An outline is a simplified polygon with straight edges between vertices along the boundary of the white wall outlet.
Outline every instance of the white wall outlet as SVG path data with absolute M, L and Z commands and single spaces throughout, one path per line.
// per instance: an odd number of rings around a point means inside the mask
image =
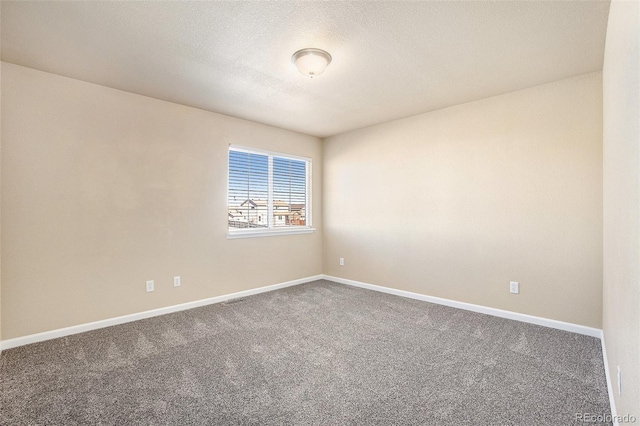
M 174 276 L 173 281 L 173 283 L 174 287 L 178 287 L 181 286 L 181 281 L 180 276 Z
M 342 258 L 339 258 L 339 264 L 340 266 L 344 266 L 345 263 L 344 258 L 340 257 Z
M 510 293 L 515 294 L 519 294 L 519 282 L 511 281 L 510 282 Z
M 154 282 L 153 280 L 150 280 L 146 281 L 146 290 L 147 292 L 151 292 L 154 291 Z
M 620 396 L 622 391 L 621 372 L 620 366 L 617 366 L 617 379 L 618 395 Z

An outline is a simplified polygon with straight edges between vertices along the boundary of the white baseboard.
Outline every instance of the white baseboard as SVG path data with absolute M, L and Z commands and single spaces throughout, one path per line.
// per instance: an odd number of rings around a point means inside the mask
M 613 425 L 618 426 L 619 424 L 617 417 L 617 410 L 615 404 L 613 383 L 611 377 L 605 343 L 604 332 L 602 332 L 601 337 L 601 341 L 603 357 L 604 366 L 609 398 L 610 404 L 611 413 L 613 420 Z
M 309 277 L 243 291 L 185 303 L 127 315 L 97 321 L 39 333 L 6 340 L 0 342 L 0 351 L 38 342 L 80 333 L 157 316 L 222 302 L 232 299 L 240 298 L 271 291 L 312 281 L 322 279 L 323 275 L 317 275 Z
M 601 338 L 602 330 L 590 327 L 535 316 L 478 305 L 406 291 L 361 282 L 327 275 L 323 275 L 324 279 L 344 284 L 390 294 L 433 303 L 475 312 L 529 323 L 599 338 Z
M 317 275 L 300 279 L 238 292 L 156 309 L 88 323 L 0 341 L 0 350 L 8 349 L 28 344 L 57 338 L 124 323 L 208 305 L 223 302 L 230 299 L 239 298 L 292 286 L 320 279 L 325 279 L 339 283 L 395 295 L 429 302 L 461 309 L 563 330 L 594 337 L 602 338 L 602 330 L 570 323 L 478 305 L 385 287 L 347 279 L 328 275 Z

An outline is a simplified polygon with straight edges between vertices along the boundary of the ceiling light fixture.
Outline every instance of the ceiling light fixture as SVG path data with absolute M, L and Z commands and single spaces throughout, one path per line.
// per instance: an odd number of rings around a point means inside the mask
M 313 78 L 318 75 L 322 74 L 331 61 L 332 59 L 331 55 L 327 52 L 323 50 L 314 48 L 306 48 L 295 52 L 292 56 L 292 61 L 296 66 L 301 74 Z

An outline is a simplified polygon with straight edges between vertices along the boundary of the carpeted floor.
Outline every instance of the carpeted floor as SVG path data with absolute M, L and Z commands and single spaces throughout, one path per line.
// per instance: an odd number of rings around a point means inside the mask
M 576 425 L 576 413 L 610 414 L 600 342 L 594 338 L 323 281 L 318 281 L 245 298 L 244 302 L 213 305 L 3 351 L 0 360 L 0 425 L 125 425 L 132 424 L 171 425 L 207 424 L 278 425 L 400 424 L 407 425 Z

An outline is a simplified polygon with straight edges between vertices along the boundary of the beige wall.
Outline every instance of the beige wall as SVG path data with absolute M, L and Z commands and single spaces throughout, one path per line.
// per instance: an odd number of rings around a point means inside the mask
M 1 260 L 1 249 L 0 251 L 0 342 L 2 342 L 2 291 L 1 268 L 2 263 Z M 1 121 L 2 123 L 2 111 L 1 107 L 2 103 L 2 97 L 1 95 L 2 91 L 0 87 L 0 151 L 1 153 L 2 128 Z M 2 196 L 0 191 L 0 242 L 1 240 L 1 200 Z M 0 189 L 1 187 L 1 154 L 0 155 Z M 2 80 L 2 68 L 0 65 L 0 83 Z M 1 343 L 0 344 L 0 354 L 2 350 Z M 1 29 L 0 32 L 1 35 Z M 1 41 L 0 44 L 1 47 Z
M 358 130 L 326 139 L 324 147 L 324 270 L 326 274 L 399 289 L 600 328 L 602 302 L 602 92 L 600 72 L 582 76 Z M 520 281 L 521 294 L 509 295 L 509 280 Z M 345 266 L 339 266 L 339 257 L 345 257 Z
M 322 273 L 321 140 L 313 137 L 99 86 L 2 62 L 2 230 L 2 340 L 25 335 L 311 276 Z M 313 216 L 316 234 L 226 240 L 227 147 L 229 143 L 310 157 L 313 161 Z M 155 279 L 156 292 L 145 293 L 145 280 Z M 182 288 L 171 287 L 174 274 L 182 276 Z
M 604 136 L 604 258 L 603 329 L 618 415 L 632 414 L 640 419 L 640 42 L 640 2 L 611 1 L 603 70 Z M 617 365 L 621 368 L 623 393 L 618 397 L 617 386 Z

